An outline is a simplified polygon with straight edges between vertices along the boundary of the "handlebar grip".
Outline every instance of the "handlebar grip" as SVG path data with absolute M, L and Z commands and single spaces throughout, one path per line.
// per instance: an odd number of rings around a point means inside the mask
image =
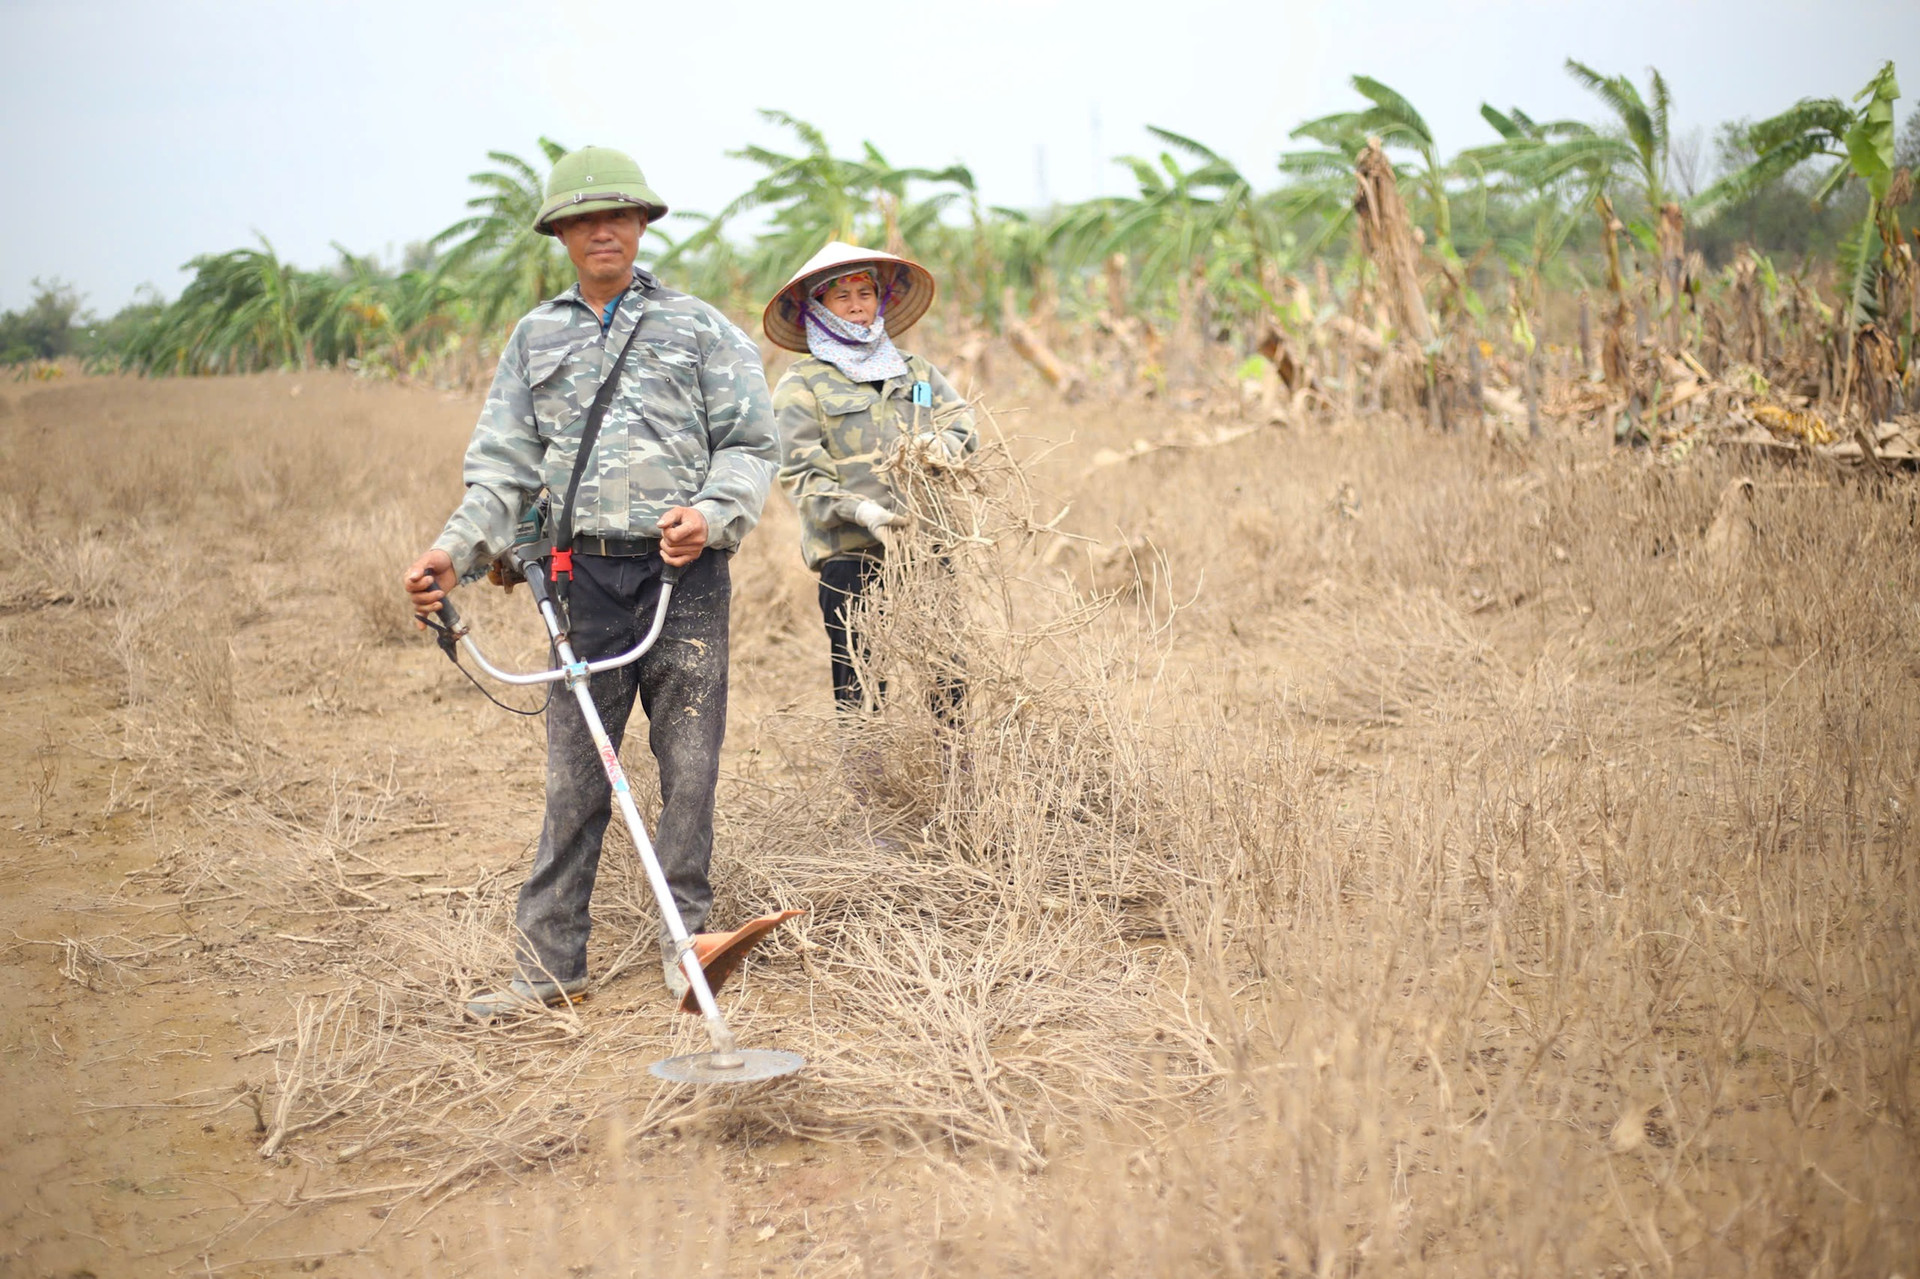
M 444 593 L 439 603 L 439 611 L 434 616 L 449 630 L 457 630 L 460 625 L 459 615 L 453 603 L 450 591 Z
M 456 632 L 460 625 L 459 614 L 451 599 L 451 590 L 443 590 L 437 612 L 417 614 L 418 620 L 431 631 L 435 642 L 450 660 L 458 664 L 456 648 L 459 636 Z M 434 589 L 440 589 L 435 578 Z

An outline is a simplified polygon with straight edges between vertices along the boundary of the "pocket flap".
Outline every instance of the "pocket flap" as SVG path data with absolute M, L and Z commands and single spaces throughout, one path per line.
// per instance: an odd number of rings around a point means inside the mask
M 696 367 L 699 361 L 698 353 L 684 344 L 667 339 L 640 338 L 634 342 L 640 352 L 643 366 L 648 361 L 678 369 L 688 369 Z
M 876 394 L 868 388 L 855 390 L 833 391 L 820 395 L 817 402 L 823 415 L 835 417 L 869 410 L 877 400 Z
M 582 343 L 561 343 L 549 347 L 529 349 L 527 360 L 527 382 L 530 387 L 538 387 L 554 375 L 575 351 L 581 348 Z

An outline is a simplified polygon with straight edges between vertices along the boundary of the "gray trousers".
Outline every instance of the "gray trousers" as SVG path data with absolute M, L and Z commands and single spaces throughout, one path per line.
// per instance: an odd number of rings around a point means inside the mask
M 595 706 L 616 749 L 620 744 L 637 693 L 648 721 L 650 746 L 658 765 L 662 803 L 653 842 L 688 932 L 700 930 L 712 906 L 708 876 L 713 832 L 713 806 L 726 718 L 730 593 L 729 553 L 707 551 L 690 567 L 674 591 L 663 632 L 652 650 L 633 665 L 595 675 L 590 686 Z M 518 955 L 520 970 L 528 979 L 570 981 L 587 976 L 586 949 L 590 928 L 589 903 L 611 811 L 611 790 L 574 694 L 558 688 L 547 713 L 548 747 L 545 818 L 535 863 L 518 899 L 516 923 L 523 939 Z M 616 654 L 636 644 L 650 624 L 659 593 L 662 563 L 657 556 L 605 557 L 576 554 L 569 602 L 575 652 L 583 661 Z

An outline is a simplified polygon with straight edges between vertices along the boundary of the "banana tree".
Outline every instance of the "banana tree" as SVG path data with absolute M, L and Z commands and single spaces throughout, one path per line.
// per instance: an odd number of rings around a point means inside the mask
M 1887 200 L 1895 179 L 1895 109 L 1899 91 L 1893 62 L 1888 61 L 1853 99 L 1852 106 L 1838 98 L 1803 99 L 1787 110 L 1751 126 L 1747 135 L 1756 157 L 1748 166 L 1723 178 L 1695 199 L 1695 209 L 1709 211 L 1751 195 L 1806 163 L 1820 159 L 1830 161 L 1811 198 L 1823 204 L 1851 182 L 1865 183 L 1869 203 L 1861 223 L 1842 250 L 1849 281 L 1849 321 L 1856 328 L 1876 318 L 1878 268 L 1885 246 L 1900 243 L 1897 223 L 1889 223 Z
M 544 199 L 545 177 L 536 166 L 511 153 L 494 150 L 487 155 L 499 168 L 471 174 L 469 181 L 482 190 L 465 202 L 473 213 L 442 230 L 427 243 L 435 252 L 451 244 L 437 265 L 434 278 L 453 282 L 459 294 L 471 303 L 476 326 L 485 333 L 565 288 L 574 277 L 563 250 L 553 238 L 531 228 Z M 549 167 L 568 152 L 566 147 L 543 136 L 538 143 Z
M 1625 183 L 1638 195 L 1645 217 L 1629 224 L 1629 229 L 1649 252 L 1658 252 L 1657 217 L 1671 202 L 1667 179 L 1670 165 L 1670 92 L 1659 70 L 1648 68 L 1648 94 L 1644 96 L 1625 75 L 1607 77 L 1575 59 L 1566 60 L 1568 74 L 1596 95 L 1615 115 L 1620 133 L 1591 133 L 1562 143 L 1563 155 L 1573 166 L 1601 176 L 1610 188 Z
M 199 374 L 301 366 L 310 359 L 306 330 L 330 288 L 328 279 L 303 273 L 278 258 L 271 244 L 262 236 L 259 247 L 197 257 L 187 265 L 195 274 L 178 299 L 141 328 L 129 343 L 123 358 L 124 366 L 145 372 Z
M 1276 165 L 1282 177 L 1282 185 L 1264 199 L 1279 224 L 1299 228 L 1302 233 L 1297 253 L 1304 258 L 1317 257 L 1349 229 L 1353 218 L 1354 168 L 1359 153 L 1330 149 L 1287 152 L 1279 156 Z M 1395 164 L 1396 181 L 1411 187 L 1416 182 L 1411 167 Z
M 392 280 L 371 256 L 355 255 L 336 242 L 332 246 L 341 259 L 329 284 L 317 301 L 315 312 L 306 325 L 306 339 L 319 363 L 333 363 L 347 358 L 364 359 L 369 350 L 390 345 L 394 337 L 390 302 Z
M 1350 189 L 1353 165 L 1369 137 L 1378 137 L 1384 149 L 1413 150 L 1419 165 L 1407 170 L 1396 164 L 1397 184 L 1413 189 L 1428 208 L 1434 224 L 1436 248 L 1450 261 L 1458 260 L 1454 251 L 1451 209 L 1447 186 L 1452 174 L 1442 158 L 1428 124 L 1407 99 L 1387 85 L 1371 77 L 1356 74 L 1349 83 L 1373 104 L 1364 110 L 1331 114 L 1307 122 L 1294 129 L 1289 137 L 1321 143 L 1323 152 L 1294 152 L 1282 157 L 1282 170 L 1298 178 L 1329 178 L 1342 171 Z
M 1206 262 L 1215 291 L 1231 290 L 1234 284 L 1258 290 L 1265 265 L 1281 250 L 1272 218 L 1261 205 L 1251 184 L 1228 159 L 1188 136 L 1149 125 L 1149 132 L 1172 148 L 1152 160 L 1131 156 L 1120 158 L 1136 179 L 1138 195 L 1101 200 L 1082 207 L 1098 216 L 1064 223 L 1061 239 L 1076 245 L 1075 265 L 1098 264 L 1117 251 L 1136 262 L 1135 284 L 1144 294 L 1163 289 L 1173 277 L 1196 261 Z M 1183 167 L 1175 150 L 1199 161 L 1192 168 Z M 1081 228 L 1098 228 L 1098 237 L 1086 235 Z
M 407 269 L 388 281 L 383 291 L 391 341 L 387 357 L 396 372 L 418 372 L 435 355 L 444 353 L 463 330 L 473 329 L 473 310 L 450 283 L 429 266 Z
M 1055 266 L 1078 259 L 1062 251 L 1063 238 L 1082 225 L 1074 216 L 1086 212 L 1077 206 L 1049 219 L 1024 210 L 999 206 L 983 208 L 971 199 L 969 224 L 962 228 L 944 228 L 932 244 L 933 252 L 922 257 L 939 263 L 948 279 L 954 282 L 956 296 L 985 321 L 998 312 L 1004 291 L 1009 288 L 1028 301 L 1036 301 Z
M 939 169 L 895 166 L 869 141 L 858 158 L 836 157 L 821 129 L 781 111 L 762 110 L 762 118 L 792 131 L 802 146 L 792 155 L 755 144 L 728 154 L 755 163 L 765 171 L 750 189 L 708 218 L 697 231 L 676 243 L 658 259 L 659 270 L 670 270 L 717 249 L 732 220 L 754 209 L 770 209 L 769 227 L 755 241 L 744 265 L 755 290 L 763 293 L 784 281 L 791 270 L 831 240 L 885 242 L 899 248 L 924 229 L 952 202 L 975 187 L 970 171 L 958 164 Z M 913 182 L 944 184 L 952 188 L 910 203 L 906 197 Z
M 728 310 L 751 309 L 750 300 L 754 288 L 747 256 L 735 242 L 720 234 L 712 214 L 675 210 L 668 222 L 693 222 L 699 225 L 678 236 L 667 226 L 652 228 L 640 247 L 640 259 L 654 274 L 671 279 L 673 284 Z
M 1613 127 L 1603 131 L 1567 120 L 1527 129 L 1512 116 L 1502 117 L 1483 108 L 1483 115 L 1502 135 L 1502 142 L 1465 153 L 1472 163 L 1483 169 L 1499 171 L 1543 192 L 1570 182 L 1619 206 L 1622 195 L 1632 195 L 1642 215 L 1629 220 L 1626 227 L 1650 254 L 1659 252 L 1658 217 L 1671 200 L 1668 185 L 1671 96 L 1658 69 L 1650 69 L 1646 96 L 1625 76 L 1605 76 L 1577 60 L 1567 59 L 1568 74 L 1595 94 L 1614 115 Z
M 1537 121 L 1518 107 L 1502 112 L 1483 102 L 1479 112 L 1502 139 L 1498 143 L 1461 152 L 1455 164 L 1478 179 L 1482 225 L 1487 223 L 1486 198 L 1489 193 L 1505 198 L 1523 212 L 1524 235 L 1494 236 L 1493 247 L 1496 253 L 1527 280 L 1530 292 L 1537 294 L 1546 271 L 1560 256 L 1580 217 L 1598 193 L 1597 177 L 1592 169 L 1577 169 L 1556 178 L 1544 178 L 1533 166 L 1508 164 L 1508 157 L 1592 134 L 1591 127 L 1573 120 Z
M 304 330 L 314 361 L 325 364 L 354 360 L 364 369 L 406 374 L 439 351 L 469 314 L 452 283 L 430 268 L 415 268 L 394 275 L 369 255 L 356 255 L 337 243 L 332 245 L 341 259 L 318 294 L 314 314 Z
M 1821 204 L 1850 183 L 1859 182 L 1867 188 L 1867 208 L 1859 225 L 1842 245 L 1841 258 L 1848 282 L 1847 317 L 1848 346 L 1842 408 L 1850 401 L 1861 340 L 1883 319 L 1884 305 L 1897 272 L 1912 276 L 1911 258 L 1897 257 L 1903 242 L 1894 193 L 1897 180 L 1895 104 L 1900 93 L 1893 62 L 1888 61 L 1848 104 L 1837 98 L 1803 99 L 1787 110 L 1751 127 L 1747 139 L 1757 155 L 1753 162 L 1701 193 L 1698 204 L 1710 208 L 1743 198 L 1806 163 L 1820 158 L 1831 162 L 1812 195 Z M 1894 344 L 1893 363 L 1903 373 L 1912 360 L 1914 336 L 1910 315 L 1906 333 Z
M 1471 162 L 1485 168 L 1498 170 L 1540 191 L 1558 188 L 1581 190 L 1598 214 L 1609 265 L 1608 279 L 1613 298 L 1608 331 L 1609 349 L 1621 348 L 1628 306 L 1614 238 L 1618 230 L 1625 230 L 1659 266 L 1657 278 L 1664 295 L 1670 342 L 1678 343 L 1684 250 L 1683 212 L 1669 190 L 1671 95 L 1661 72 L 1650 67 L 1646 94 L 1624 75 L 1606 76 L 1578 60 L 1568 59 L 1565 66 L 1570 76 L 1593 93 L 1613 113 L 1612 127 L 1600 131 L 1568 121 L 1536 130 L 1516 129 L 1497 144 L 1471 152 Z M 1617 380 L 1624 365 L 1609 357 L 1610 377 Z M 1623 202 L 1638 206 L 1619 218 Z

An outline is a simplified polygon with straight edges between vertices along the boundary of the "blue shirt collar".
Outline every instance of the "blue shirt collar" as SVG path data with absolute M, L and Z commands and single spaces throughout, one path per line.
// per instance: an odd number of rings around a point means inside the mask
M 600 314 L 599 319 L 602 334 L 604 337 L 609 330 L 620 302 L 624 299 L 631 286 L 629 286 L 611 300 Z

